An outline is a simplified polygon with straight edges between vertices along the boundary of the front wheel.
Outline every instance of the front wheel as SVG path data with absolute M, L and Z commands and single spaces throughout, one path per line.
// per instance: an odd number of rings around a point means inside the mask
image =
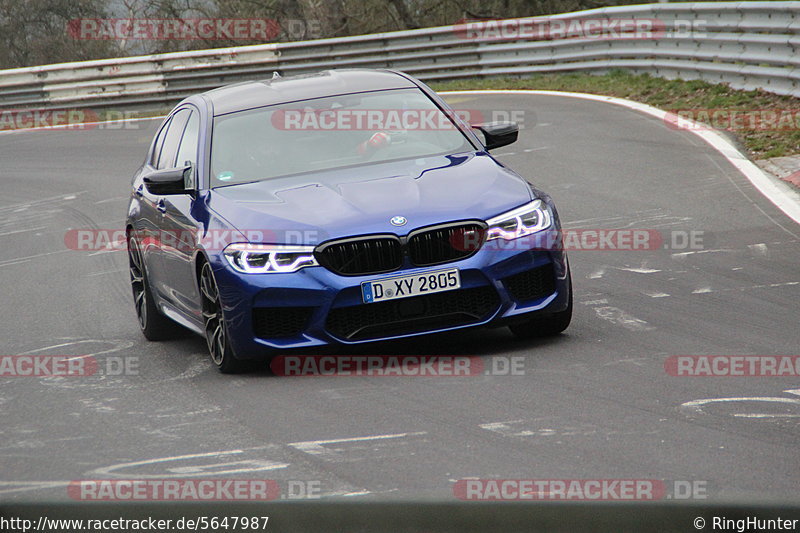
M 564 331 L 571 323 L 573 304 L 571 274 L 568 272 L 568 290 L 569 292 L 567 308 L 562 311 L 547 315 L 541 316 L 537 316 L 527 321 L 518 324 L 510 325 L 509 328 L 514 335 L 520 338 L 536 338 L 554 336 Z
M 156 305 L 150 288 L 142 253 L 141 248 L 136 237 L 131 234 L 128 239 L 129 265 L 130 279 L 136 312 L 141 331 L 148 340 L 155 341 L 170 339 L 180 333 L 180 326 L 162 314 Z
M 229 341 L 222 308 L 219 292 L 210 263 L 206 262 L 202 265 L 200 280 L 200 289 L 202 301 L 202 312 L 204 323 L 205 335 L 211 359 L 215 366 L 223 373 L 238 373 L 246 370 L 250 367 L 247 362 L 237 358 Z

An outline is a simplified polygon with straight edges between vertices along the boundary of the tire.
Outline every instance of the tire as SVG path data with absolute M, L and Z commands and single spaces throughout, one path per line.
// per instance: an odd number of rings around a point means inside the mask
M 547 315 L 537 316 L 521 323 L 510 325 L 509 328 L 513 334 L 519 338 L 526 339 L 548 337 L 557 335 L 566 330 L 570 323 L 572 316 L 573 304 L 571 274 L 568 274 L 568 282 L 569 292 L 567 308 L 562 311 Z
M 181 334 L 181 327 L 176 323 L 161 313 L 155 304 L 149 284 L 141 250 L 137 238 L 129 234 L 128 241 L 129 271 L 135 308 L 140 328 L 145 337 L 150 341 L 159 341 L 173 338 Z
M 244 361 L 237 358 L 230 344 L 217 284 L 210 264 L 206 261 L 202 265 L 199 279 L 205 335 L 212 363 L 217 367 L 220 372 L 227 374 L 240 373 L 251 369 L 253 365 L 250 361 Z

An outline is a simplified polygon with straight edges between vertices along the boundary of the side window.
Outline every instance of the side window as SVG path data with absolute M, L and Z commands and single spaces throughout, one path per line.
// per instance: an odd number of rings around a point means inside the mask
M 194 188 L 198 147 L 199 127 L 199 116 L 197 112 L 191 112 L 181 140 L 177 155 L 176 166 L 183 166 L 187 161 L 192 163 L 193 169 L 186 186 L 187 189 Z
M 170 124 L 169 119 L 163 126 L 159 132 L 155 141 L 153 151 L 150 158 L 149 163 L 152 167 L 157 168 L 158 160 L 163 144 L 164 138 Z
M 165 134 L 163 144 L 158 160 L 157 168 L 160 169 L 170 168 L 175 166 L 175 160 L 178 146 L 191 110 L 183 109 L 174 114 Z

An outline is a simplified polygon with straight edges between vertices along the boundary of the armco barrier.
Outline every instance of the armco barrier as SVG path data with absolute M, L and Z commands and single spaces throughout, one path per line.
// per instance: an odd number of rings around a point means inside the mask
M 459 25 L 339 38 L 248 46 L 40 66 L 0 71 L 0 109 L 40 108 L 45 107 L 102 109 L 106 108 L 163 107 L 191 94 L 233 82 L 269 77 L 276 70 L 286 75 L 349 67 L 388 68 L 401 70 L 427 81 L 494 76 L 522 76 L 533 73 L 579 71 L 602 73 L 618 68 L 668 78 L 701 79 L 747 89 L 761 88 L 779 94 L 800 96 L 800 1 L 746 2 L 664 3 L 603 8 L 538 18 L 552 22 L 567 19 L 655 19 L 664 30 L 655 38 L 631 39 L 568 38 L 544 40 L 481 40 L 466 38 Z

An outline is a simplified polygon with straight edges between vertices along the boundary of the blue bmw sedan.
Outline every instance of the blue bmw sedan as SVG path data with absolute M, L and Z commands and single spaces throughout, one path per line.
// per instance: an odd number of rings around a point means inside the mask
M 513 123 L 469 124 L 425 84 L 405 74 L 386 70 L 332 70 L 316 74 L 234 84 L 187 98 L 172 110 L 155 134 L 145 161 L 133 178 L 126 226 L 131 284 L 139 324 L 147 340 L 164 340 L 182 326 L 206 337 L 212 362 L 223 372 L 241 371 L 250 360 L 266 360 L 281 349 L 370 342 L 478 326 L 507 326 L 520 337 L 556 335 L 568 327 L 572 312 L 571 278 L 566 254 L 560 243 L 560 222 L 552 199 L 488 153 L 517 139 L 518 127 Z

